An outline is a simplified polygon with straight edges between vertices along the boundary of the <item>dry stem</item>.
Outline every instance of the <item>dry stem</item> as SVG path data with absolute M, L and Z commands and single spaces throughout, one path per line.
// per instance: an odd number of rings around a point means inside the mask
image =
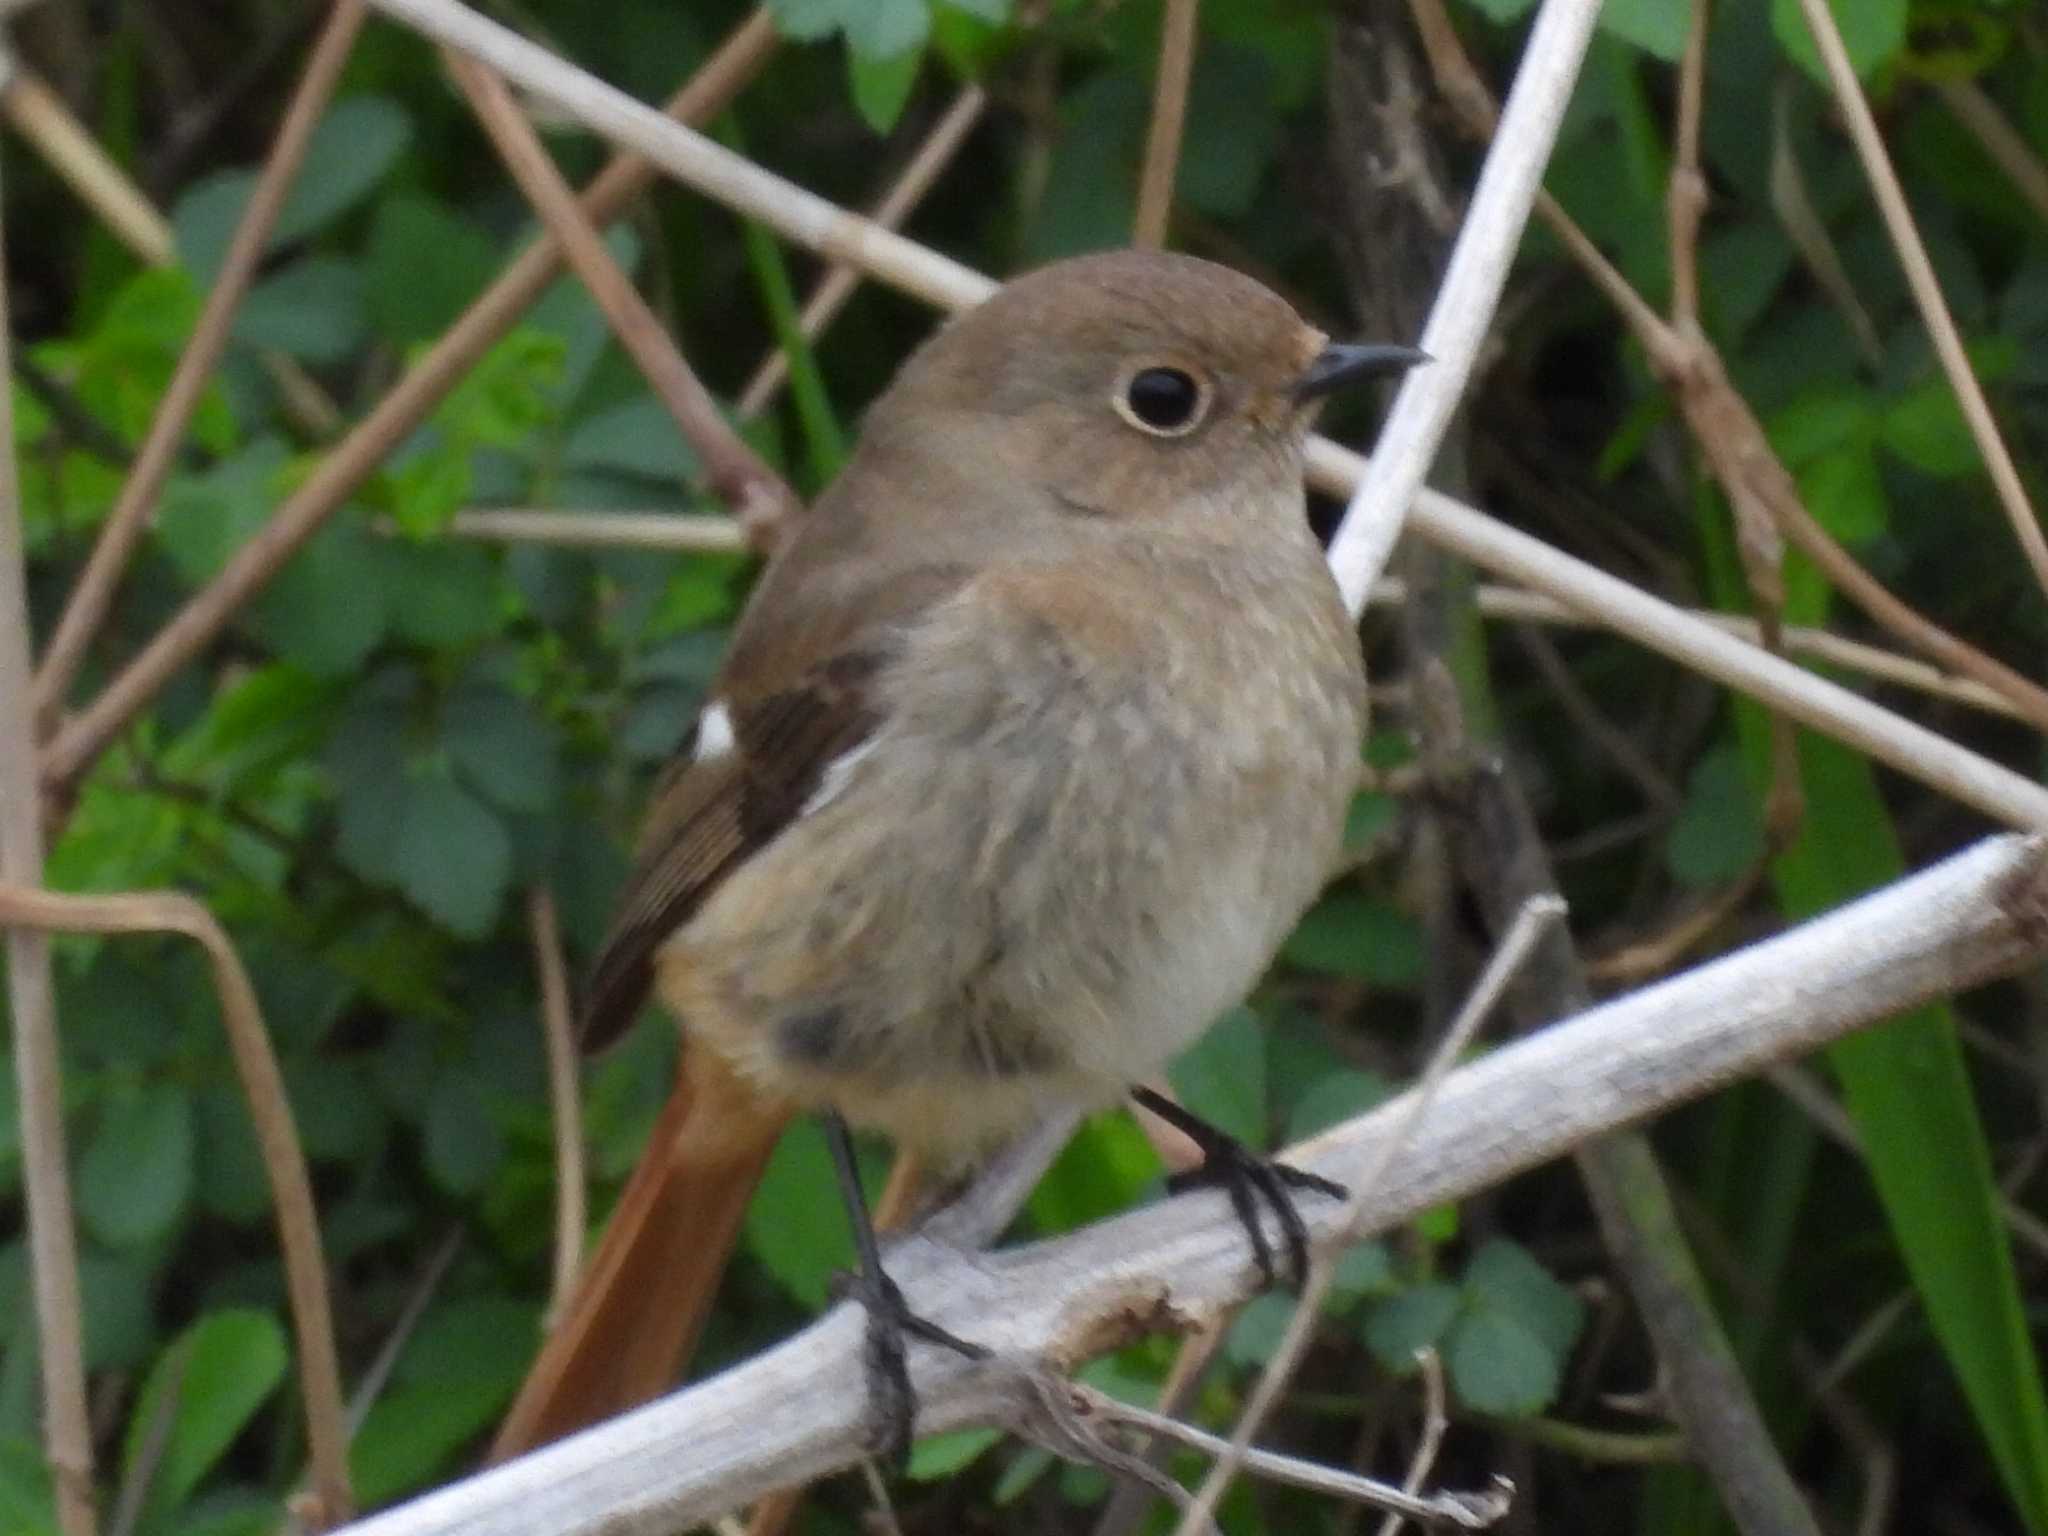
M 53 1479 L 58 1519 L 65 1536 L 91 1536 L 94 1530 L 92 1441 L 87 1411 L 75 1233 L 64 1145 L 60 1057 L 47 940 L 37 932 L 6 932 L 7 971 L 24 1187 L 43 1393 L 43 1436 Z M 16 470 L 11 389 L 0 389 L 0 880 L 29 888 L 42 882 L 40 798 L 37 794 L 24 544 Z M 9 378 L 6 283 L 0 271 L 0 379 Z
M 1911 289 L 1990 478 L 2038 583 L 2048 593 L 2048 544 L 1971 365 L 1860 84 L 1827 0 L 1801 0 L 1801 6 Z
M 1487 1054 L 1446 1078 L 1431 1110 L 1377 1190 L 1360 1225 L 1340 1233 L 1334 1202 L 1308 1202 L 1303 1211 L 1316 1246 L 1359 1239 L 1767 1065 L 1816 1049 L 1855 1025 L 2033 963 L 2048 944 L 2048 853 L 2039 839 L 1996 838 L 1813 922 L 1627 998 L 1613 1001 Z M 787 1343 L 647 1407 L 361 1523 L 351 1536 L 481 1536 L 515 1527 L 567 1536 L 669 1532 L 703 1523 L 773 1487 L 853 1464 L 863 1454 L 866 1394 L 859 1364 L 866 1324 L 850 1302 Z M 1146 1331 L 1187 1326 L 1251 1294 L 1259 1279 L 1240 1228 L 1221 1194 L 1193 1192 L 1051 1241 L 995 1253 L 960 1254 L 948 1234 L 987 1231 L 987 1210 L 965 1207 L 892 1244 L 890 1266 L 917 1314 L 993 1346 L 1002 1356 L 1070 1363 Z M 911 1378 L 927 1432 L 1008 1420 L 1017 1413 L 1016 1375 L 1001 1363 L 980 1368 L 944 1350 L 913 1350 Z M 1406 1121 L 1406 1097 L 1287 1153 L 1295 1164 L 1337 1178 L 1356 1171 Z
M 1133 245 L 1157 249 L 1165 243 L 1183 137 L 1198 26 L 1199 0 L 1167 0 L 1164 13 L 1152 110 L 1137 196 L 1133 229 Z
M 556 1230 L 550 1315 L 566 1303 L 581 1268 L 587 1212 L 587 1198 L 578 1069 L 570 989 L 554 899 L 549 888 L 538 884 L 528 892 L 528 924 L 537 977 L 548 1071 L 548 1087 L 555 1154 Z
M 51 931 L 107 933 L 178 933 L 199 942 L 211 962 L 222 1018 L 271 1190 L 297 1343 L 298 1371 L 304 1401 L 318 1529 L 347 1518 L 352 1509 L 346 1455 L 348 1436 L 316 1210 L 286 1090 L 253 986 L 225 931 L 207 908 L 182 892 L 160 892 L 93 895 L 60 894 L 13 883 L 0 888 L 0 922 Z
M 263 256 L 271 230 L 365 17 L 360 0 L 336 0 L 237 224 L 212 287 L 113 506 L 48 645 L 35 680 L 35 708 L 45 729 L 60 705 L 95 633 L 106 618 L 117 586 L 155 508 L 162 486 L 177 462 L 187 427 L 227 341 L 234 316 Z
M 986 109 L 988 97 L 983 87 L 971 84 L 964 87 L 869 214 L 880 227 L 897 230 L 951 162 Z M 802 307 L 797 328 L 806 341 L 814 340 L 828 327 L 860 283 L 863 273 L 854 266 L 836 262 L 828 269 Z M 789 359 L 779 347 L 767 355 L 738 398 L 734 415 L 743 422 L 759 415 L 788 377 Z
M 552 234 L 619 339 L 704 465 L 710 485 L 757 543 L 768 549 L 801 507 L 787 483 L 733 430 L 652 309 L 617 263 L 498 74 L 451 49 L 443 49 L 443 59 L 516 182 Z
M 137 656 L 48 746 L 43 766 L 44 785 L 60 787 L 74 781 L 163 686 L 223 630 L 400 441 L 405 438 L 559 273 L 562 253 L 546 234 L 516 259 L 279 507 L 267 524 L 234 554 L 209 585 L 193 596 Z M 773 25 L 764 12 L 755 12 L 732 33 L 667 107 L 679 117 L 702 121 L 720 111 L 756 72 L 776 43 Z M 651 180 L 653 167 L 632 155 L 618 156 L 584 193 L 584 205 L 592 219 L 608 220 Z

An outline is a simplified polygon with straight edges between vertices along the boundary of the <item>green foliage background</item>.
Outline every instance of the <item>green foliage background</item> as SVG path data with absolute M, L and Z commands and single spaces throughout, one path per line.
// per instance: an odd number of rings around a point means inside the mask
M 464 506 L 705 510 L 694 459 L 574 283 L 560 282 L 83 782 L 48 865 L 60 890 L 190 889 L 226 921 L 256 978 L 314 1168 L 349 1380 L 397 1346 L 352 1447 L 358 1493 L 373 1505 L 461 1473 L 531 1357 L 546 1284 L 553 1172 L 523 891 L 553 891 L 577 961 L 591 953 L 651 774 L 687 729 L 752 576 L 746 559 L 473 544 L 447 532 Z M 2048 1427 L 2035 1360 L 2044 1252 L 2008 1248 L 2005 1200 L 2039 1231 L 2043 997 L 2036 977 L 1850 1042 L 1832 1060 L 1867 1157 L 1851 1156 L 1766 1088 L 1741 1086 L 1658 1129 L 1687 1220 L 1786 1458 L 1835 1525 L 1855 1519 L 1863 1454 L 1816 1405 L 1811 1377 L 1895 1297 L 1901 1306 L 1837 1383 L 1895 1463 L 1894 1529 L 2048 1530 Z M 199 956 L 178 941 L 66 939 L 58 947 L 59 1000 L 99 1444 L 110 1488 L 141 1477 L 135 1530 L 179 1536 L 274 1530 L 305 1460 L 265 1187 Z M 1704 135 L 1714 198 L 1701 249 L 1706 325 L 1817 518 L 1908 600 L 2027 672 L 2043 655 L 2044 607 L 2005 531 L 1829 104 L 1794 0 L 1731 0 L 1713 19 Z M 173 220 L 178 265 L 143 271 L 18 144 L 7 145 L 8 266 L 26 375 L 13 390 L 36 630 L 46 639 L 216 271 L 314 18 L 268 0 L 46 13 L 22 41 Z M 254 532 L 325 450 L 281 399 L 264 351 L 290 356 L 357 418 L 532 234 L 532 221 L 422 42 L 374 22 L 357 45 L 79 696 L 86 697 Z M 1703 1479 L 1612 1459 L 1671 1448 L 1660 1424 L 1616 1403 L 1654 1370 L 1569 1172 L 1546 1171 L 1352 1255 L 1279 1437 L 1307 1453 L 1397 1471 L 1414 1421 L 1413 1349 L 1441 1350 L 1456 1410 L 1444 1479 L 1517 1478 L 1526 1528 L 1709 1532 L 1724 1522 Z M 910 231 L 994 274 L 1128 238 L 1161 18 L 1157 3 L 771 0 L 785 46 L 716 131 L 775 169 L 849 206 L 867 203 L 964 81 L 986 83 L 995 104 Z M 1483 504 L 1678 601 L 1744 606 L 1725 515 L 1640 353 L 1547 236 L 1532 231 L 1469 422 L 1472 489 Z M 1505 738 L 1557 850 L 1581 937 L 1609 949 L 1736 879 L 1762 852 L 1763 721 L 1615 639 L 1555 638 L 1579 697 L 1633 738 L 1670 796 L 1650 801 L 1502 629 L 1488 658 Z M 2048 24 L 2022 0 L 1836 0 L 1945 288 L 2037 500 L 2048 487 L 2048 228 L 1958 123 L 1935 87 L 1972 83 L 2048 158 Z M 1476 936 L 1425 900 L 1412 804 L 1369 792 L 1354 807 L 1352 868 L 1302 924 L 1266 985 L 1175 1069 L 1190 1104 L 1254 1144 L 1273 1145 L 1357 1111 L 1411 1071 Z M 1327 0 L 1206 0 L 1173 241 L 1270 277 L 1340 333 L 1352 304 L 1334 247 L 1327 60 L 1346 9 Z M 1664 203 L 1681 0 L 1610 0 L 1547 184 L 1654 303 L 1668 296 Z M 676 189 L 640 201 L 608 236 L 715 390 L 730 398 L 777 336 L 815 264 Z M 1982 830 L 1960 810 L 1809 740 L 1805 832 L 1713 943 L 1726 946 L 1864 891 Z M 775 1156 L 703 1357 L 715 1365 L 800 1327 L 850 1255 L 818 1136 L 799 1126 Z M 807 494 L 830 478 L 868 400 L 931 318 L 873 287 L 796 367 L 797 391 L 749 436 Z M 903 1516 L 912 1530 L 1084 1528 L 1109 1491 L 1102 1476 L 978 1434 L 922 1444 Z M 500 16 L 644 99 L 665 97 L 744 12 L 727 2 L 525 0 Z M 0 1533 L 47 1531 L 12 1088 L 0 1103 Z M 1054 1232 L 1156 1194 L 1158 1161 L 1124 1119 L 1091 1122 L 1033 1199 L 1026 1228 Z M 594 1173 L 606 1193 L 626 1174 L 668 1081 L 673 1029 L 654 1018 L 585 1080 Z M 1798 258 L 1771 187 L 1795 166 L 1869 320 L 1870 345 Z M 1225 1423 L 1286 1316 L 1274 1297 L 1243 1313 L 1195 1411 Z M 1353 1513 L 1264 1487 L 1225 1506 L 1232 1533 L 1349 1530 Z M 1890 700 L 2032 774 L 2040 744 L 2011 722 L 1901 695 Z M 1528 0 L 1468 0 L 1455 16 L 1484 68 L 1507 78 Z M 1089 1368 L 1098 1384 L 1150 1400 L 1172 1354 L 1156 1340 Z M 1866 630 L 1795 557 L 1793 618 Z M 862 1495 L 839 1487 L 812 1501 L 808 1530 L 854 1530 Z M 604 147 L 568 129 L 549 136 L 566 172 L 587 178 Z M 1398 700 L 1366 751 L 1384 769 L 1408 756 Z M 1378 619 L 1366 635 L 1382 679 L 1399 663 Z M 1359 439 L 1372 421 L 1357 407 L 1327 425 Z

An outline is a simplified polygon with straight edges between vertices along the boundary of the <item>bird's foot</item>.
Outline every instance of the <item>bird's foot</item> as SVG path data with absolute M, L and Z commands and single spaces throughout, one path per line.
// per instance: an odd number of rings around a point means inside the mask
M 1133 1098 L 1188 1136 L 1202 1152 L 1204 1161 L 1196 1168 L 1169 1176 L 1168 1190 L 1175 1193 L 1198 1187 L 1222 1188 L 1248 1237 L 1263 1283 L 1270 1288 L 1280 1279 L 1271 1242 L 1260 1219 L 1259 1205 L 1263 1202 L 1277 1219 L 1288 1262 L 1288 1284 L 1299 1286 L 1308 1272 L 1308 1233 L 1292 1191 L 1310 1191 L 1341 1200 L 1349 1197 L 1344 1185 L 1254 1153 L 1241 1142 L 1148 1088 L 1133 1089 Z
M 866 1317 L 864 1364 L 868 1391 L 870 1444 L 885 1465 L 900 1469 L 908 1459 L 917 1404 L 907 1368 L 907 1340 L 915 1339 L 950 1349 L 970 1360 L 986 1360 L 992 1352 L 985 1347 L 963 1339 L 912 1311 L 897 1284 L 878 1268 L 858 1271 L 844 1278 L 846 1291 L 862 1303 Z

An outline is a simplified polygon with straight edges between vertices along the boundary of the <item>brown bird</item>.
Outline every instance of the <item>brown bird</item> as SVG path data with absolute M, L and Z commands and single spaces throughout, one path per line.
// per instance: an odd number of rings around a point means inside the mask
M 870 410 L 854 458 L 768 564 L 687 750 L 660 785 L 586 1000 L 584 1044 L 603 1047 L 656 995 L 684 1031 L 679 1083 L 592 1263 L 502 1428 L 493 1454 L 505 1457 L 647 1399 L 671 1385 L 700 1326 L 760 1168 L 792 1114 L 821 1112 L 852 1195 L 881 1438 L 900 1446 L 910 1427 L 904 1334 L 975 1350 L 909 1315 L 883 1271 L 852 1173 L 848 1124 L 879 1129 L 941 1166 L 961 1166 L 1064 1102 L 1094 1107 L 1133 1090 L 1247 991 L 1328 875 L 1355 777 L 1366 699 L 1359 642 L 1304 515 L 1303 444 L 1317 402 L 1335 386 L 1416 363 L 1412 348 L 1336 346 L 1257 281 L 1184 255 L 1122 252 L 1070 260 L 1017 279 L 929 339 Z M 1158 1096 L 1136 1090 L 1204 1146 L 1206 1175 L 1227 1185 L 1269 1279 L 1272 1255 L 1254 1195 L 1273 1208 L 1297 1271 L 1305 1239 L 1285 1186 L 1335 1187 L 1260 1161 Z

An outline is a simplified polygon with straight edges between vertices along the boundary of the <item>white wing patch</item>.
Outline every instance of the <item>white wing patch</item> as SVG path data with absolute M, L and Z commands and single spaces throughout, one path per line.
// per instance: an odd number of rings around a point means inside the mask
M 698 720 L 694 760 L 701 762 L 728 754 L 733 750 L 736 740 L 729 712 L 724 703 L 713 700 L 703 709 Z
M 859 762 L 873 751 L 875 743 L 872 738 L 844 752 L 827 765 L 817 787 L 803 805 L 800 816 L 809 816 L 826 806 L 843 792 Z

